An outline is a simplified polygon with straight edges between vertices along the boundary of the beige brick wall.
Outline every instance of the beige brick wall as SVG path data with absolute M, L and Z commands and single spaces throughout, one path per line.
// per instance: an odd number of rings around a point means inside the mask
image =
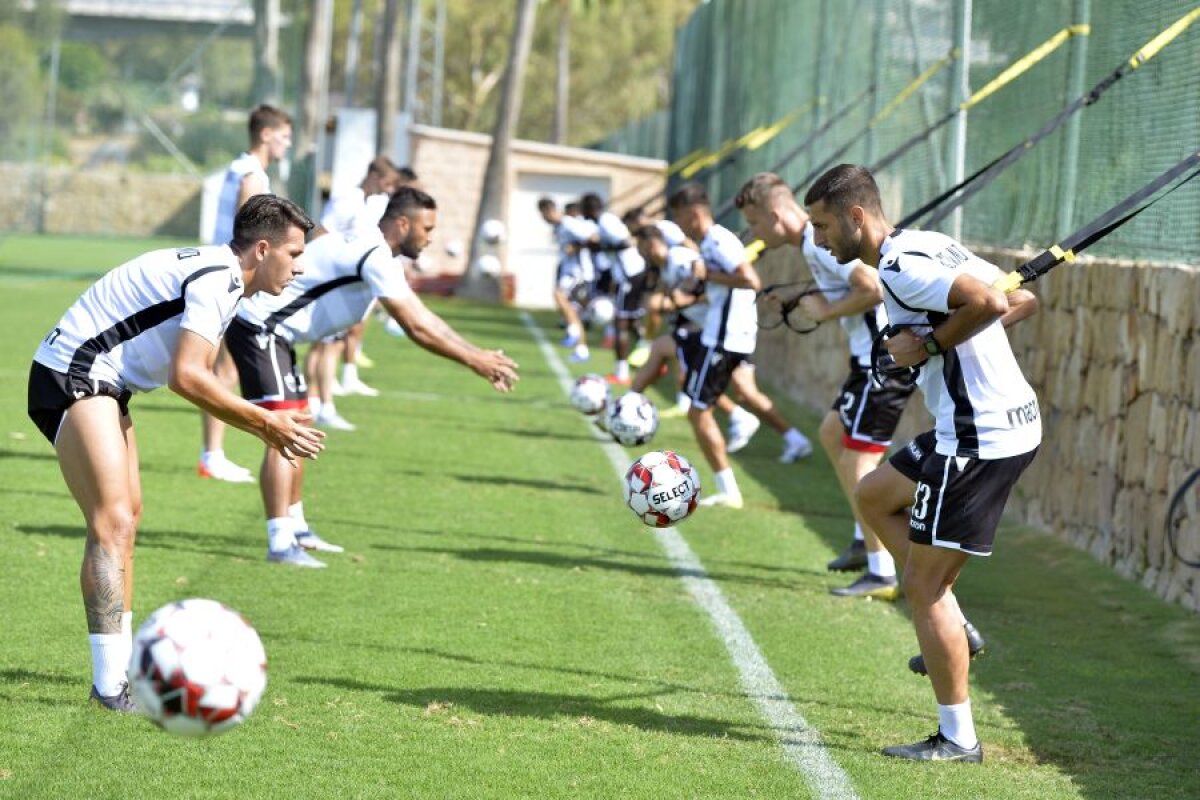
M 198 225 L 201 179 L 174 175 L 159 175 L 109 170 L 82 171 L 63 168 L 50 168 L 44 174 L 46 201 L 42 209 L 45 233 L 145 236 L 166 235 L 195 238 Z M 0 164 L 0 230 L 36 231 L 42 177 L 40 171 L 22 165 Z
M 411 132 L 412 152 L 411 163 L 425 189 L 438 200 L 438 240 L 443 243 L 458 239 L 467 249 L 456 259 L 437 251 L 437 269 L 461 274 L 465 269 L 491 143 L 491 136 L 415 125 Z M 638 204 L 648 202 L 661 193 L 665 162 L 661 161 L 518 140 L 514 142 L 510 156 L 508 190 L 515 188 L 517 174 L 526 173 L 604 177 L 610 181 L 614 210 L 620 211 Z
M 1019 484 L 1008 508 L 1017 518 L 1050 531 L 1170 601 L 1200 611 L 1200 575 L 1171 556 L 1163 529 L 1169 495 L 1192 469 L 1200 467 L 1200 268 L 1084 259 L 1073 265 L 1064 265 L 1030 286 L 1042 302 L 1040 313 L 1009 331 L 1015 354 L 1039 396 L 1045 436 L 1040 453 Z M 826 324 L 808 337 L 781 330 L 761 332 L 756 358 L 773 384 L 793 398 L 822 411 L 830 406 L 846 371 L 845 339 L 838 325 Z M 765 283 L 807 276 L 796 252 L 768 254 L 759 264 Z M 910 403 L 896 441 L 901 442 L 932 425 L 919 394 Z M 977 253 L 1008 270 L 1033 255 L 978 248 Z

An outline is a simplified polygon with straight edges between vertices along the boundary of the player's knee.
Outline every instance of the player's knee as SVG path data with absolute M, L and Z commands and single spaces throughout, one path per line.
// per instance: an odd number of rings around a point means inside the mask
M 137 522 L 140 512 L 136 513 L 132 504 L 122 504 L 101 509 L 93 515 L 89 528 L 89 534 L 104 548 L 126 550 L 131 546 L 135 536 Z

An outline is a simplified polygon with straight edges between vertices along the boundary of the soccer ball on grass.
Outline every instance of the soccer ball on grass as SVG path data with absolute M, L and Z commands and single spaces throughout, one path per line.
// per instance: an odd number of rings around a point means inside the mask
M 215 600 L 187 599 L 160 608 L 139 627 L 133 643 L 133 653 L 128 672 L 132 694 L 139 711 L 165 730 L 179 735 L 194 736 L 222 733 L 244 722 L 261 698 L 266 686 L 266 655 L 257 633 L 241 615 Z
M 636 392 L 628 392 L 610 404 L 606 413 L 609 432 L 617 442 L 626 446 L 640 446 L 649 442 L 657 431 L 658 423 L 658 413 L 652 402 L 643 394 Z
M 654 527 L 667 527 L 685 519 L 696 509 L 700 494 L 699 476 L 684 457 L 670 450 L 648 452 L 632 464 L 625 476 L 624 493 L 626 504 L 644 524 Z
M 573 407 L 585 415 L 591 416 L 603 412 L 610 401 L 611 395 L 609 385 L 602 376 L 593 373 L 589 373 L 577 378 L 570 394 L 570 401 Z

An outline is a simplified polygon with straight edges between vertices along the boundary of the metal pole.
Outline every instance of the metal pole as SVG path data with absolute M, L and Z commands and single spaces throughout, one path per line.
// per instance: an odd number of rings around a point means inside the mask
M 970 97 L 969 75 L 972 4 L 973 0 L 961 0 L 956 8 L 954 39 L 958 44 L 960 57 L 955 66 L 954 91 L 953 96 L 955 105 L 960 106 Z M 951 161 L 952 184 L 959 184 L 965 176 L 967 133 L 967 110 L 961 109 L 955 117 L 952 140 Z M 960 206 L 952 214 L 950 235 L 956 239 L 961 239 L 962 231 L 962 210 Z
M 353 0 L 344 67 L 344 104 L 348 107 L 355 107 L 355 94 L 356 90 L 360 44 L 362 33 L 364 11 L 362 0 Z
M 885 19 L 887 0 L 875 0 L 874 23 L 871 52 L 871 78 L 872 88 L 870 100 L 870 119 L 874 119 L 881 107 L 880 94 L 883 75 L 883 58 Z M 873 130 L 868 130 L 865 141 L 864 160 L 866 164 L 874 163 L 875 135 Z
M 430 119 L 432 126 L 441 127 L 442 122 L 444 83 L 445 30 L 447 17 L 446 0 L 436 0 L 435 11 L 434 67 L 433 78 L 432 106 Z
M 1078 173 L 1078 161 L 1081 114 L 1073 114 L 1065 124 L 1060 184 L 1056 238 L 1065 237 L 1073 228 L 1073 220 Z M 1067 97 L 1074 98 L 1083 94 L 1085 86 L 1088 44 L 1089 36 L 1073 36 Z M 1074 0 L 1074 18 L 1070 21 L 1075 24 L 1090 24 L 1090 0 Z
M 61 35 L 55 35 L 51 45 L 49 78 L 48 82 L 46 110 L 38 157 L 39 165 L 39 190 L 40 200 L 37 211 L 36 229 L 37 233 L 45 233 L 45 221 L 49 195 L 47 170 L 53 149 L 53 136 L 56 125 L 55 119 L 60 66 L 61 46 L 62 42 Z
M 410 115 L 411 123 L 418 123 L 421 110 L 418 95 L 418 81 L 421 56 L 421 0 L 407 0 L 408 47 L 405 56 L 405 87 L 403 111 Z
M 321 190 L 321 178 L 325 164 L 325 153 L 328 144 L 327 127 L 329 112 L 330 59 L 332 50 L 334 0 L 318 0 L 320 6 L 315 11 L 321 15 L 320 44 L 321 52 L 319 56 L 320 67 L 317 79 L 316 126 L 308 209 L 314 216 L 319 214 L 322 205 Z

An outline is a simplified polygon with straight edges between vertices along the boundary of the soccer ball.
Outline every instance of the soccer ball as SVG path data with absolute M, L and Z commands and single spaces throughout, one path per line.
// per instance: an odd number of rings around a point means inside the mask
M 603 296 L 599 296 L 592 299 L 589 303 L 587 309 L 587 314 L 589 322 L 595 326 L 604 326 L 612 322 L 615 316 L 615 306 L 613 302 L 610 298 Z
M 685 458 L 672 451 L 650 451 L 633 463 L 625 475 L 624 492 L 626 504 L 645 525 L 659 528 L 667 527 L 685 519 L 696 509 L 700 494 L 700 484 L 698 475 Z
M 166 605 L 147 618 L 136 633 L 128 672 L 133 698 L 139 710 L 153 722 L 173 734 L 195 736 L 222 733 L 235 727 L 247 718 L 261 698 L 266 686 L 266 655 L 257 633 L 240 614 L 214 600 L 188 599 Z
M 480 228 L 480 236 L 484 242 L 494 245 L 503 241 L 505 234 L 505 227 L 502 221 L 493 218 L 484 221 Z
M 582 413 L 589 416 L 598 414 L 603 411 L 611 399 L 609 386 L 603 377 L 593 373 L 583 375 L 577 379 L 570 393 L 570 401 L 573 407 Z
M 610 404 L 606 414 L 609 432 L 617 442 L 627 446 L 639 446 L 648 443 L 657 431 L 658 423 L 658 413 L 652 402 L 643 394 L 636 392 L 629 392 Z

